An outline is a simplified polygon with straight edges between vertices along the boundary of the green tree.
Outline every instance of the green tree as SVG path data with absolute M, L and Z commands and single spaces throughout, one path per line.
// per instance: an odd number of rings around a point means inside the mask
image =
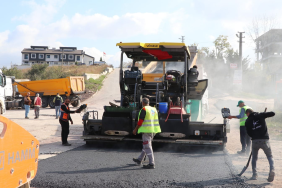
M 219 58 L 223 58 L 224 56 L 231 47 L 230 43 L 228 41 L 228 36 L 220 35 L 221 36 L 217 37 L 215 41 L 213 42 L 216 50 L 216 57 Z
M 48 64 L 36 64 L 32 65 L 32 66 L 30 70 L 29 69 L 26 75 L 28 79 L 29 78 L 31 80 L 40 80 L 44 79 L 44 74 L 48 66 Z
M 20 79 L 24 78 L 24 76 L 23 72 L 16 67 L 13 67 L 9 69 L 7 67 L 3 67 L 2 70 L 3 74 L 7 76 L 15 76 L 16 79 Z

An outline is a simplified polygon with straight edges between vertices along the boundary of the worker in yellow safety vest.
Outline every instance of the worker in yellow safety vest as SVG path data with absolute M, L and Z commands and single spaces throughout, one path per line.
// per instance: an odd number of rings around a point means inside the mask
M 133 158 L 133 161 L 137 163 L 139 165 L 141 165 L 145 157 L 146 154 L 149 159 L 149 164 L 147 165 L 143 165 L 143 168 L 148 169 L 154 169 L 155 167 L 154 157 L 153 152 L 152 145 L 152 141 L 156 133 L 160 133 L 161 131 L 159 123 L 158 114 L 156 108 L 149 106 L 149 99 L 147 98 L 143 98 L 142 100 L 142 104 L 143 108 L 140 110 L 138 118 L 138 122 L 136 128 L 132 131 L 135 136 L 138 130 L 138 134 L 142 133 L 143 149 L 140 156 L 137 158 Z
M 240 119 L 240 139 L 242 146 L 242 150 L 237 152 L 239 154 L 244 154 L 242 155 L 249 154 L 250 151 L 251 139 L 248 135 L 246 130 L 245 123 L 247 118 L 248 118 L 245 112 L 246 112 L 247 109 L 251 109 L 252 108 L 244 104 L 244 101 L 240 100 L 238 103 L 237 107 L 240 107 L 239 114 L 240 115 L 234 116 L 229 116 L 228 118 L 230 119 L 235 118 Z

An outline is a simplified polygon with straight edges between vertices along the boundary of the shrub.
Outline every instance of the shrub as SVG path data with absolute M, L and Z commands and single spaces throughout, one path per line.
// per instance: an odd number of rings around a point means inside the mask
M 16 67 L 13 67 L 9 69 L 5 67 L 2 68 L 2 73 L 7 76 L 15 76 L 16 79 L 21 79 L 25 77 L 24 73 L 22 73 L 24 72 L 20 70 Z

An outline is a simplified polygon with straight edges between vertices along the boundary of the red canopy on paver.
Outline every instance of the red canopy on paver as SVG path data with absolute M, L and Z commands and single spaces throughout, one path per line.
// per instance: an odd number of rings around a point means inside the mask
M 157 58 L 159 60 L 169 59 L 172 58 L 172 54 L 171 56 L 168 52 L 160 50 L 143 50 L 143 52 L 153 56 Z

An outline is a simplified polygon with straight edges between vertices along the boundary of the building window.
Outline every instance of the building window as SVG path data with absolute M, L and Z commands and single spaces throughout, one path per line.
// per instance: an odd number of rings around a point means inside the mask
M 42 65 L 44 62 L 41 62 Z
M 24 59 L 28 59 L 29 54 L 28 56 L 28 54 L 24 54 Z
M 23 62 L 26 64 L 28 64 L 28 61 Z
M 66 55 L 64 54 L 65 55 L 61 55 L 61 59 L 66 59 Z
M 50 58 L 50 55 L 46 55 L 46 58 Z
M 36 58 L 36 54 L 31 54 L 31 58 Z
M 34 64 L 34 62 L 31 63 Z
M 72 55 L 68 55 L 69 59 L 73 59 L 75 57 Z
M 77 61 L 80 61 L 80 56 L 75 56 L 77 57 Z
M 44 55 L 43 54 L 39 54 L 39 59 L 44 59 Z
M 89 65 L 93 64 L 92 63 L 92 61 L 89 61 Z
M 54 58 L 57 59 L 58 57 L 58 55 L 54 55 Z

